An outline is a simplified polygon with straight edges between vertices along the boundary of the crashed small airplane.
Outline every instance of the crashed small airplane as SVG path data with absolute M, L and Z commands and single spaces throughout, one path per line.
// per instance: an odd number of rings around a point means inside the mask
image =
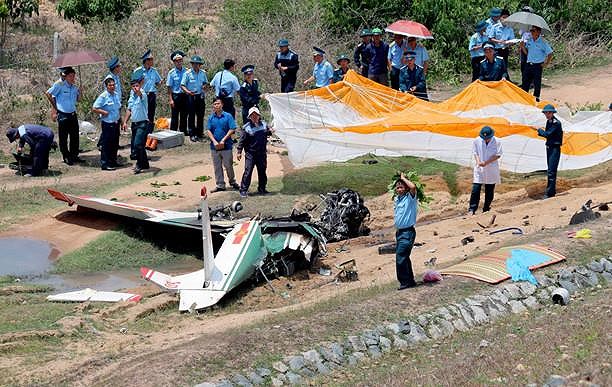
M 202 229 L 203 253 L 204 268 L 200 270 L 182 275 L 173 276 L 144 267 L 140 268 L 143 278 L 156 284 L 168 292 L 176 293 L 180 296 L 179 311 L 191 311 L 213 306 L 229 292 L 247 280 L 262 281 L 282 275 L 289 276 L 297 269 L 310 267 L 315 264 L 320 256 L 326 254 L 326 241 L 319 230 L 310 222 L 295 220 L 290 217 L 285 218 L 234 220 L 210 219 L 219 215 L 220 209 L 209 210 L 206 187 L 201 190 L 200 211 L 192 213 L 162 210 L 86 196 L 76 196 L 49 189 L 49 193 L 58 200 L 103 212 L 173 226 Z M 223 237 L 222 242 L 215 255 L 213 247 L 213 232 Z M 231 205 L 234 212 L 240 210 L 241 206 L 236 202 Z

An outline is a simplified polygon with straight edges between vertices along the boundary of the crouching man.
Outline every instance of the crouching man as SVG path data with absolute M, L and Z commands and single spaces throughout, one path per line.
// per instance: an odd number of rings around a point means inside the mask
M 26 143 L 30 146 L 33 162 L 32 166 L 27 172 L 24 177 L 40 176 L 44 170 L 48 169 L 49 159 L 49 153 L 53 142 L 54 134 L 50 128 L 44 126 L 31 124 L 26 124 L 15 128 L 9 128 L 6 134 L 10 143 L 19 140 L 17 152 L 21 154 Z

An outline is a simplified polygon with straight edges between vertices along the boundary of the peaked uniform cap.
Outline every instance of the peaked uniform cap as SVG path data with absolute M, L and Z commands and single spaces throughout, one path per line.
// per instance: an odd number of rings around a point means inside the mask
M 204 63 L 202 57 L 197 55 L 193 55 L 190 60 L 190 63 L 201 64 L 203 64 Z
M 360 34 L 360 37 L 371 36 L 372 34 L 371 30 L 369 29 L 363 29 Z
M 338 66 L 342 60 L 347 60 L 350 64 L 350 58 L 345 55 L 346 54 L 342 54 L 338 57 L 337 62 Z
M 170 56 L 171 61 L 184 58 L 186 55 L 183 51 L 179 50 L 176 50 L 172 52 Z
M 144 61 L 148 59 L 152 59 L 153 57 L 151 49 L 148 49 L 141 57 L 142 61 Z
M 280 47 L 289 46 L 289 41 L 286 39 L 280 39 L 278 42 L 278 46 Z
M 245 74 L 251 72 L 253 72 L 255 67 L 254 65 L 246 65 L 241 68 L 241 72 Z
M 107 61 L 107 66 L 111 71 L 115 69 L 117 67 L 121 65 L 121 64 L 118 57 L 117 56 L 113 56 L 112 58 Z

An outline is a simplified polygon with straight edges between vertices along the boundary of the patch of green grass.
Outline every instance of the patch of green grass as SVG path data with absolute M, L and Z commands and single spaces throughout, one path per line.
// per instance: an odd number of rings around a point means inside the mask
M 154 266 L 194 259 L 194 251 L 189 249 L 195 249 L 193 245 L 188 243 L 183 246 L 177 246 L 171 241 L 167 241 L 167 237 L 158 239 L 171 245 L 160 246 L 153 235 L 144 234 L 137 229 L 125 226 L 116 230 L 108 231 L 96 239 L 81 248 L 62 256 L 54 268 L 54 273 L 95 272 L 101 272 L 127 268 L 137 268 L 144 265 L 150 265 Z M 173 241 L 178 245 L 181 241 Z
M 0 334 L 11 332 L 19 332 L 33 330 L 45 330 L 57 328 L 56 321 L 72 313 L 73 305 L 61 303 L 53 303 L 46 301 L 45 295 L 37 294 L 27 294 L 21 293 L 8 296 L 0 297 Z
M 453 195 L 457 195 L 457 185 L 456 174 L 460 166 L 442 161 L 405 156 L 401 157 L 375 157 L 371 155 L 367 155 L 342 163 L 328 163 L 320 166 L 296 170 L 289 173 L 282 179 L 283 185 L 281 192 L 285 194 L 316 194 L 334 191 L 341 187 L 346 187 L 357 191 L 364 196 L 369 197 L 381 195 L 386 192 L 387 185 L 394 174 L 397 170 L 415 170 L 419 175 L 424 176 L 442 175 Z M 369 159 L 377 161 L 373 164 L 368 164 Z

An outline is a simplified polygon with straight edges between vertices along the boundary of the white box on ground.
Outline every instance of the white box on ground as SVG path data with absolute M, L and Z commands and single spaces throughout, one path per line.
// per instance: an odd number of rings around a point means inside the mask
M 163 130 L 165 131 L 160 131 L 147 135 L 151 138 L 155 138 L 157 141 L 157 149 L 166 149 L 174 147 L 181 146 L 184 144 L 184 134 L 179 131 Z

